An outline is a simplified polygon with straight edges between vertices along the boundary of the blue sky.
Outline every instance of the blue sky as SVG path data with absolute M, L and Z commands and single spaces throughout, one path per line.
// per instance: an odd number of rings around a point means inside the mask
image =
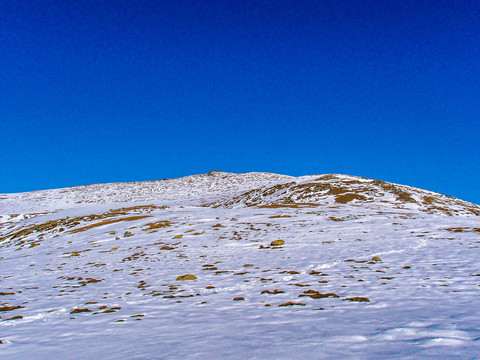
M 416 186 L 480 203 L 479 179 L 480 91 L 480 5 L 475 1 L 239 1 L 179 1 L 0 1 L 1 80 L 0 85 L 0 145 L 1 159 L 0 194 L 104 182 L 148 180 L 171 178 L 217 170 L 236 172 L 263 171 L 294 175 L 325 173 L 345 173 Z

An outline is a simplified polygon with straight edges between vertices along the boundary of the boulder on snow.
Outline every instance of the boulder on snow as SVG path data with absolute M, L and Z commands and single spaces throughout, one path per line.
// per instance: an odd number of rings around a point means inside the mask
M 195 275 L 191 274 L 184 274 L 186 275 L 181 275 L 176 278 L 177 281 L 194 280 L 198 278 Z

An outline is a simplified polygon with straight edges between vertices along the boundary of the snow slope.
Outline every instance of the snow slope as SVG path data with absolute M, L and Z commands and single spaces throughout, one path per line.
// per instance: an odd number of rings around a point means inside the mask
M 215 172 L 164 181 L 97 185 L 0 196 L 0 354 L 3 359 L 97 358 L 186 359 L 228 358 L 235 359 L 297 359 L 476 358 L 480 356 L 479 272 L 480 208 L 474 204 L 416 188 L 345 175 L 316 175 L 297 178 L 265 173 L 237 174 Z M 179 276 L 193 274 L 197 279 L 183 281 Z M 275 240 L 284 240 L 282 245 L 270 245 Z

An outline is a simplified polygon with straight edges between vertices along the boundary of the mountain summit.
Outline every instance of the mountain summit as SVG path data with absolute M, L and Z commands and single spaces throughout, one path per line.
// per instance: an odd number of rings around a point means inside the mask
M 237 174 L 214 171 L 205 174 L 147 182 L 101 184 L 24 193 L 0 195 L 0 351 L 2 359 L 33 358 L 264 358 L 287 359 L 313 357 L 325 359 L 350 358 L 430 358 L 474 357 L 478 355 L 478 331 L 477 302 L 480 280 L 478 261 L 480 254 L 480 206 L 426 190 L 361 177 L 333 174 L 296 177 L 266 173 Z

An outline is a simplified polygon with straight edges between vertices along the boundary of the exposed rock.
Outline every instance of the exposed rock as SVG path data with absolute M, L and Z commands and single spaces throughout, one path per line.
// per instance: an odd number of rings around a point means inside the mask
M 70 314 L 73 314 L 85 312 L 91 312 L 93 311 L 87 308 L 77 308 L 72 310 L 71 309 Z
M 303 292 L 305 293 L 299 295 L 299 297 L 307 296 L 312 298 L 313 299 L 317 299 L 330 297 L 335 298 L 339 298 L 339 295 L 338 295 L 334 293 L 321 293 L 317 291 L 313 290 L 307 290 Z
M 345 301 L 363 302 L 370 302 L 370 299 L 366 297 L 352 297 L 343 299 Z
M 11 311 L 21 308 L 23 308 L 23 306 L 2 306 L 4 307 L 0 307 L 0 312 Z
M 191 274 L 184 274 L 186 275 L 181 275 L 176 278 L 177 281 L 179 281 L 194 280 L 198 278 L 195 275 Z
M 284 291 L 277 289 L 273 289 L 275 290 L 265 290 L 261 291 L 261 294 L 278 294 L 285 293 Z
M 288 302 L 286 302 L 278 305 L 279 307 L 292 306 L 304 306 L 307 304 L 303 303 L 290 302 L 292 301 Z

